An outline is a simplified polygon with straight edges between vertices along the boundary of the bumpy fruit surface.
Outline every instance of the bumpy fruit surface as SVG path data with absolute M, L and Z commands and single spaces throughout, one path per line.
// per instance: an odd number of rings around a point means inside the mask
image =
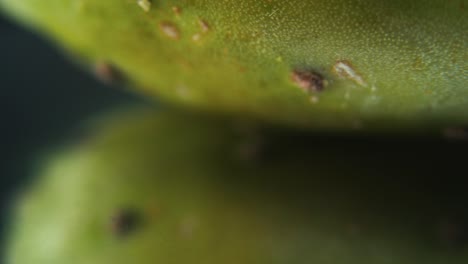
M 137 112 L 114 120 L 103 127 L 98 135 L 79 145 L 72 151 L 63 152 L 51 165 L 19 202 L 6 263 L 11 264 L 152 264 L 157 263 L 192 264 L 302 264 L 317 263 L 340 264 L 462 264 L 468 261 L 466 222 L 461 221 L 466 197 L 458 196 L 456 187 L 448 191 L 446 182 L 452 182 L 448 168 L 461 164 L 456 158 L 447 163 L 439 161 L 442 156 L 452 156 L 442 148 L 440 153 L 426 150 L 423 143 L 418 148 L 401 150 L 402 146 L 391 142 L 378 144 L 336 139 L 332 141 L 306 136 L 286 136 L 278 132 L 266 134 L 247 124 L 237 124 L 176 114 L 169 115 Z M 419 174 L 424 175 L 423 179 L 416 179 Z M 461 193 L 466 193 L 461 184 Z
M 138 87 L 146 93 L 200 108 L 229 113 L 246 114 L 268 120 L 310 127 L 335 128 L 439 128 L 444 126 L 467 125 L 468 118 L 468 17 L 466 0 L 396 0 L 392 1 L 382 0 L 244 0 L 230 1 L 206 0 L 0 0 L 1 5 L 12 14 L 52 37 L 74 52 L 94 63 L 107 63 L 120 70 Z

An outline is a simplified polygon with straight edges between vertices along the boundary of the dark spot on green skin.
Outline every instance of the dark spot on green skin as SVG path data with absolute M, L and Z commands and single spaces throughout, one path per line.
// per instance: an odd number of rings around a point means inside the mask
M 297 86 L 303 90 L 308 93 L 318 92 L 323 91 L 325 85 L 324 84 L 324 79 L 322 75 L 318 73 L 311 70 L 294 70 L 291 75 L 291 79 Z
M 117 84 L 122 83 L 124 79 L 123 74 L 116 66 L 110 63 L 102 61 L 103 62 L 98 62 L 94 65 L 94 69 L 93 70 L 95 75 L 98 79 L 104 83 L 109 84 Z
M 112 232 L 115 236 L 120 237 L 126 237 L 130 235 L 136 231 L 142 224 L 142 216 L 136 209 L 126 209 L 121 209 L 114 214 L 111 219 L 111 226 Z

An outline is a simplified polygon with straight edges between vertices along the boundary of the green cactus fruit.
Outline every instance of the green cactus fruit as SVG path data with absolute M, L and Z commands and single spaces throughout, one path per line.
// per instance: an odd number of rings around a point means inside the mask
M 162 263 L 183 264 L 188 263 L 199 264 L 301 264 L 305 263 L 358 264 L 460 264 L 468 262 L 468 246 L 463 211 L 465 198 L 458 197 L 456 189 L 448 189 L 446 182 L 452 182 L 448 168 L 464 163 L 454 158 L 448 165 L 440 161 L 441 156 L 451 156 L 449 152 L 426 151 L 423 144 L 417 149 L 410 143 L 408 149 L 390 142 L 377 144 L 339 139 L 324 142 L 320 138 L 296 135 L 286 136 L 279 132 L 264 132 L 247 123 L 242 124 L 177 114 L 159 114 L 138 112 L 119 117 L 103 126 L 97 136 L 91 137 L 71 151 L 62 152 L 31 189 L 27 190 L 19 201 L 12 228 L 6 264 L 147 264 Z M 425 179 L 416 179 L 419 172 Z M 431 173 L 441 175 L 433 178 Z
M 249 115 L 266 120 L 300 126 L 331 129 L 345 129 L 364 128 L 381 130 L 423 128 L 437 129 L 468 124 L 468 18 L 466 0 L 396 0 L 392 1 L 380 0 L 239 0 L 235 1 L 203 0 L 0 0 L 1 5 L 12 14 L 47 34 L 92 63 L 110 65 L 122 71 L 142 92 L 194 107 L 227 113 Z

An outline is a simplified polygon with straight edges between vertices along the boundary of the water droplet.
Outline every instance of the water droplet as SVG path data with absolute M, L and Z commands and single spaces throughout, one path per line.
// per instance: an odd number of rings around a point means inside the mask
M 343 79 L 348 79 L 353 81 L 359 85 L 366 87 L 368 85 L 367 84 L 364 80 L 357 72 L 349 61 L 341 60 L 335 63 L 333 67 L 333 72 L 339 77 Z
M 322 75 L 319 74 L 313 71 L 299 70 L 294 70 L 291 75 L 291 79 L 295 84 L 306 92 L 308 93 L 315 92 L 319 92 L 323 90 L 325 86 L 324 81 Z
M 160 23 L 159 26 L 162 32 L 168 37 L 172 39 L 179 39 L 180 35 L 180 33 L 177 27 L 172 23 L 167 21 L 164 21 Z
M 148 0 L 137 0 L 137 4 L 146 12 L 149 12 L 151 8 L 151 2 Z

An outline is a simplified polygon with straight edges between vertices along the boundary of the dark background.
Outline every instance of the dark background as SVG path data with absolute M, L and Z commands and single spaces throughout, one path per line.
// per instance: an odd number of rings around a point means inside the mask
M 121 107 L 125 105 L 143 103 L 142 99 L 120 87 L 111 87 L 100 83 L 85 69 L 81 69 L 69 61 L 59 49 L 44 39 L 26 29 L 16 25 L 0 15 L 0 156 L 0 239 L 6 229 L 7 217 L 10 203 L 15 192 L 25 179 L 34 174 L 33 170 L 34 164 L 42 156 L 73 136 L 85 120 L 105 112 L 107 109 Z

